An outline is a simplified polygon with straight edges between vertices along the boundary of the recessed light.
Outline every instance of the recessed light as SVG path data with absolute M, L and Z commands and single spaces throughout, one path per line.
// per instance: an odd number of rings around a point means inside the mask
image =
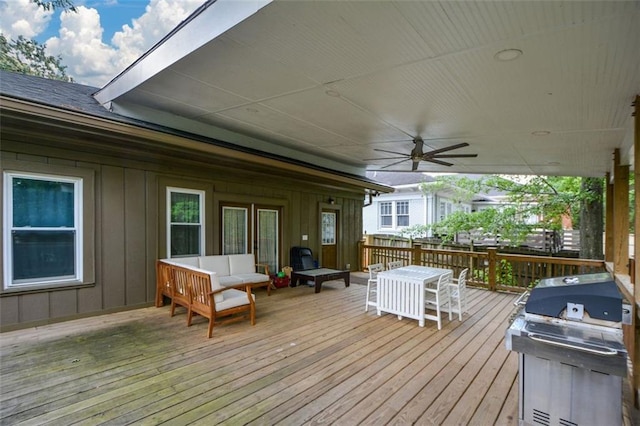
M 340 93 L 334 90 L 333 90 L 329 89 L 331 90 L 326 90 L 325 93 L 326 94 L 329 96 L 334 97 L 340 97 Z
M 506 49 L 496 53 L 494 56 L 495 59 L 499 61 L 511 61 L 516 59 L 522 55 L 524 51 L 517 49 Z
M 534 136 L 545 136 L 550 134 L 552 132 L 544 130 L 540 130 L 538 131 L 533 131 L 531 134 Z

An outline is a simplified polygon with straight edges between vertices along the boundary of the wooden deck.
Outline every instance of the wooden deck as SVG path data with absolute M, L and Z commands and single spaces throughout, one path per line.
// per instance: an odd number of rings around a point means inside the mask
M 269 298 L 264 290 L 257 290 L 257 323 L 253 327 L 246 321 L 214 328 L 213 338 L 206 339 L 206 323 L 200 318 L 188 329 L 184 311 L 170 319 L 168 307 L 142 309 L 0 334 L 1 424 L 160 424 L 275 424 L 290 425 L 327 423 L 339 425 L 372 424 L 517 425 L 517 355 L 504 348 L 504 336 L 515 296 L 470 288 L 469 313 L 463 322 L 445 320 L 441 332 L 431 320 L 421 329 L 416 321 L 364 311 L 364 286 L 354 283 L 348 288 L 340 281 L 324 283 L 322 292 L 315 295 L 312 286 L 275 290 Z
M 188 329 L 184 309 L 171 319 L 168 307 L 154 307 L 1 334 L 1 397 L 0 420 L 1 424 L 162 424 L 277 424 L 290 425 L 327 423 L 339 425 L 376 424 L 517 425 L 517 355 L 504 348 L 504 336 L 515 296 L 470 288 L 469 313 L 463 322 L 445 320 L 441 332 L 431 320 L 421 329 L 416 321 L 364 311 L 365 287 L 354 282 L 348 289 L 339 281 L 324 283 L 322 292 L 315 295 L 312 286 L 274 290 L 269 298 L 263 289 L 257 291 L 257 324 L 252 327 L 248 321 L 214 328 L 213 338 L 206 339 L 206 322 L 200 318 Z
M 364 287 L 352 278 L 352 286 L 346 289 L 341 281 L 324 283 L 322 292 L 315 295 L 313 286 L 274 290 L 269 298 L 263 289 L 257 291 L 257 324 L 252 327 L 248 321 L 215 327 L 213 338 L 206 339 L 206 323 L 201 317 L 188 329 L 184 309 L 171 319 L 168 307 L 141 309 L 0 334 L 0 424 L 14 425 L 127 424 L 153 425 L 158 424 L 299 425 L 303 424 L 370 425 L 396 424 L 489 425 L 517 425 L 517 355 L 504 348 L 504 335 L 516 296 L 470 288 L 469 313 L 462 322 L 445 320 L 441 332 L 431 320 L 421 329 L 416 321 L 364 311 Z M 634 424 L 625 416 L 624 425 Z

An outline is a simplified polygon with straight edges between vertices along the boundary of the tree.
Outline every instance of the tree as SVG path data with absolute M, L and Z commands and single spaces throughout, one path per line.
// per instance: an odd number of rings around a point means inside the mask
M 506 194 L 505 206 L 488 213 L 481 212 L 467 213 L 460 212 L 447 218 L 438 224 L 434 229 L 446 230 L 449 235 L 459 231 L 482 230 L 487 236 L 500 237 L 511 245 L 519 245 L 531 230 L 532 226 L 525 224 L 525 218 L 533 216 L 538 217 L 538 222 L 535 226 L 550 230 L 562 230 L 563 218 L 571 218 L 574 227 L 584 223 L 589 225 L 580 228 L 585 237 L 582 241 L 587 258 L 602 258 L 603 211 L 602 206 L 602 179 L 591 178 L 544 176 L 519 176 L 505 177 L 493 175 L 477 179 L 455 176 L 448 176 L 437 179 L 434 188 L 440 190 L 447 187 L 458 188 L 453 194 L 470 194 L 489 193 L 493 191 Z M 429 184 L 425 184 L 423 191 L 430 191 Z M 600 209 L 595 208 L 599 202 Z M 596 241 L 599 235 L 600 242 Z
M 582 199 L 581 203 L 582 207 L 580 211 L 580 239 L 581 243 L 580 254 L 580 258 L 595 259 L 604 259 L 603 248 L 603 189 L 604 183 L 602 178 L 583 178 L 581 186 L 581 192 L 586 195 Z
M 74 80 L 66 74 L 66 67 L 62 65 L 62 58 L 45 54 L 46 45 L 38 43 L 35 39 L 27 39 L 22 36 L 18 36 L 17 39 L 8 39 L 2 34 L 0 34 L 0 69 L 25 74 L 39 76 L 46 78 L 72 82 Z M 76 12 L 75 8 L 70 0 L 52 0 L 48 1 L 38 0 L 32 0 L 30 1 L 47 10 L 60 9 Z

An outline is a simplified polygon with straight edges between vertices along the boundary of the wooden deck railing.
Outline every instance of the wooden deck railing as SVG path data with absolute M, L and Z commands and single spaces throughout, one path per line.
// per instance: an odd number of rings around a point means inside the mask
M 606 272 L 606 266 L 603 261 L 554 257 L 508 254 L 500 254 L 497 249 L 492 248 L 481 252 L 424 248 L 418 244 L 411 247 L 395 247 L 361 244 L 360 253 L 360 270 L 365 271 L 369 264 L 382 263 L 386 265 L 389 261 L 402 260 L 405 265 L 419 265 L 452 269 L 457 277 L 462 269 L 469 268 L 468 283 L 474 286 L 486 288 L 492 290 L 523 291 L 535 285 L 542 279 L 551 277 L 601 272 Z

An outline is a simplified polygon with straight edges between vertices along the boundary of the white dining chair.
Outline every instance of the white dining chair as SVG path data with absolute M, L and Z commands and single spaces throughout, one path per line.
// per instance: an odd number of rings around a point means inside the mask
M 466 280 L 469 269 L 467 268 L 461 271 L 457 279 L 452 279 L 452 281 L 449 285 L 450 299 L 451 306 L 449 312 L 449 319 L 452 320 L 452 313 L 457 313 L 460 321 L 462 321 L 463 312 L 466 312 L 467 301 L 466 298 Z
M 425 309 L 436 310 L 436 315 L 429 315 L 425 314 L 425 318 L 437 321 L 437 327 L 439 331 L 442 327 L 441 313 L 446 308 L 451 317 L 451 304 L 450 299 L 449 286 L 452 282 L 453 271 L 449 271 L 441 275 L 435 287 L 425 287 Z
M 377 263 L 375 264 L 370 264 L 368 268 L 369 272 L 369 278 L 367 282 L 366 298 L 365 305 L 365 312 L 369 311 L 368 310 L 369 306 L 377 307 L 377 273 L 384 271 L 384 265 L 381 263 Z M 371 300 L 372 294 L 373 296 L 373 300 Z
M 390 270 L 399 268 L 403 266 L 404 266 L 404 261 L 400 260 L 396 260 L 398 261 L 391 261 L 387 263 L 387 270 Z

